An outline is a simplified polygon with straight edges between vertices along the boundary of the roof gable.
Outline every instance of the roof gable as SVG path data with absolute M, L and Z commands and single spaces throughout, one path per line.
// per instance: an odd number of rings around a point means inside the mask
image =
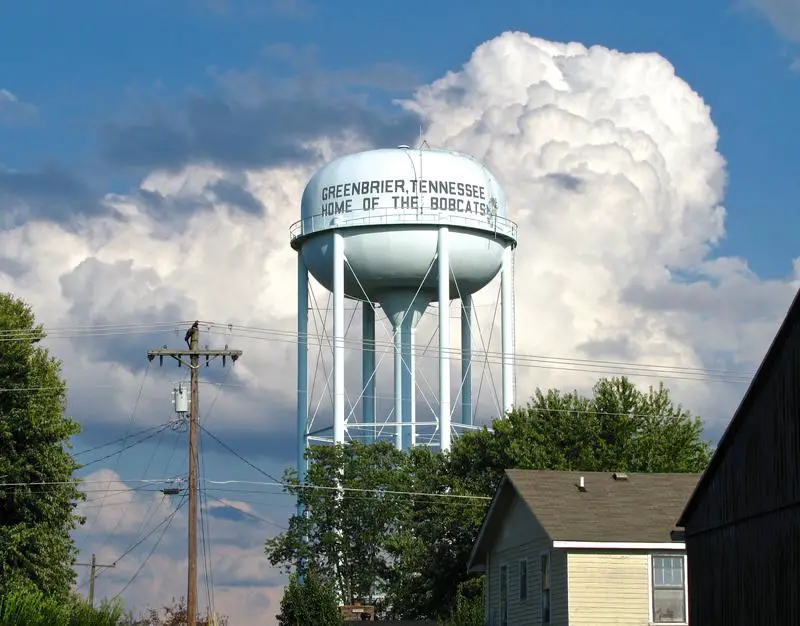
M 710 482 L 728 450 L 735 442 L 738 433 L 751 413 L 750 408 L 768 381 L 770 376 L 791 333 L 800 321 L 800 289 L 794 297 L 788 311 L 731 420 L 722 435 L 709 465 L 688 500 L 677 522 L 677 526 L 684 528 L 697 506 L 699 500 L 704 494 Z
M 473 545 L 468 562 L 468 571 L 476 571 L 477 567 L 485 564 L 486 553 L 490 550 L 503 525 L 506 517 L 511 509 L 514 502 L 519 497 L 506 472 L 497 488 L 481 525 L 478 536 Z

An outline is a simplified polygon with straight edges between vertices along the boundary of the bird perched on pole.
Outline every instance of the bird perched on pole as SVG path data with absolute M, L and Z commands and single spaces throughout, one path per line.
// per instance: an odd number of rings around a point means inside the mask
M 192 325 L 187 331 L 184 339 L 187 344 L 191 349 L 191 341 L 193 336 L 198 332 L 199 328 L 199 321 L 195 321 Z

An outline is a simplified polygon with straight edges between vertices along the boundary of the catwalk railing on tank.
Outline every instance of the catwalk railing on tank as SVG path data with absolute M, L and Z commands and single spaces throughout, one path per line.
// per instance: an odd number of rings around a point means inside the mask
M 368 210 L 355 210 L 351 213 L 340 213 L 331 215 L 319 214 L 296 221 L 290 228 L 290 240 L 293 247 L 306 237 L 323 231 L 346 228 L 392 226 L 404 225 L 463 227 L 493 234 L 516 242 L 518 229 L 517 224 L 508 218 L 496 215 L 486 215 L 448 211 L 435 211 L 431 209 L 417 209 L 375 208 Z

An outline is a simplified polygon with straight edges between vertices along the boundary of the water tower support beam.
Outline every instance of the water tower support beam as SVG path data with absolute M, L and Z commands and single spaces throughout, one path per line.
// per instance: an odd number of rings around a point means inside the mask
M 406 450 L 415 445 L 416 434 L 415 423 L 415 409 L 416 389 L 414 349 L 413 345 L 415 336 L 413 312 L 409 306 L 403 319 L 401 329 L 402 365 L 402 420 L 403 424 L 402 433 L 402 449 Z
M 473 303 L 472 295 L 464 294 L 461 299 L 461 353 L 462 379 L 461 383 L 462 391 L 462 423 L 466 425 L 472 425 L 473 421 L 472 400 L 472 335 Z
M 334 399 L 334 444 L 344 443 L 345 431 L 345 396 L 344 377 L 345 373 L 344 360 L 344 330 L 345 326 L 344 313 L 344 270 L 345 264 L 343 235 L 338 231 L 334 231 L 332 235 L 333 269 L 333 350 L 334 354 L 333 375 Z
M 409 366 L 410 406 L 410 415 L 408 420 L 411 424 L 410 429 L 410 446 L 415 448 L 417 439 L 416 422 L 416 391 L 417 387 L 415 370 L 416 366 L 415 350 L 416 334 L 416 328 L 411 322 L 409 332 Z
M 302 485 L 304 482 L 307 471 L 307 463 L 305 455 L 307 445 L 309 412 L 308 391 L 308 347 L 309 289 L 308 272 L 301 254 L 297 254 L 297 268 L 298 272 L 297 285 L 298 292 L 297 309 L 297 401 L 298 439 L 297 462 L 298 478 Z M 303 514 L 302 508 L 298 503 L 298 516 Z
M 438 295 L 439 317 L 439 393 L 440 403 L 439 412 L 440 450 L 449 452 L 451 443 L 451 430 L 450 367 L 450 273 L 449 250 L 449 231 L 447 227 L 440 227 L 438 233 L 437 257 L 438 263 Z
M 365 300 L 362 305 L 362 421 L 366 426 L 367 434 L 365 439 L 369 444 L 375 440 L 376 431 L 374 426 L 376 413 L 376 365 L 375 342 L 376 322 L 374 304 Z
M 403 367 L 402 334 L 400 325 L 396 325 L 393 330 L 394 352 L 394 407 L 396 427 L 395 440 L 395 445 L 398 450 L 403 450 L 402 433 L 403 411 Z
M 503 251 L 501 274 L 501 316 L 502 384 L 502 401 L 504 414 L 508 412 L 513 408 L 514 402 L 513 393 L 514 363 L 513 328 L 514 321 L 512 292 L 513 280 L 512 246 L 508 245 Z

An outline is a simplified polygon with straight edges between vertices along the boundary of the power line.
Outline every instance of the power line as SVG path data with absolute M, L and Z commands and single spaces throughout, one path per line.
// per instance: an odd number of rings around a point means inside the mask
M 400 495 L 412 497 L 433 497 L 471 500 L 491 500 L 492 497 L 467 494 L 462 494 L 427 492 L 392 490 L 376 488 L 362 488 L 338 486 L 330 486 L 306 484 L 301 485 L 297 484 L 275 481 L 268 482 L 262 481 L 234 480 L 206 480 L 208 484 L 222 485 L 237 484 L 271 486 L 278 486 L 296 490 L 315 489 L 336 492 L 368 493 L 376 495 Z
M 517 366 L 530 368 L 605 374 L 626 373 L 624 375 L 663 378 L 679 380 L 698 380 L 702 382 L 714 382 L 749 383 L 752 374 L 744 371 L 649 364 L 527 354 L 517 352 L 514 357 Z M 289 343 L 296 343 L 297 335 L 295 331 L 246 327 L 234 327 L 250 334 L 238 333 L 234 336 L 253 339 Z M 502 353 L 496 351 L 473 349 L 473 360 L 497 366 L 502 362 Z M 331 340 L 327 333 L 316 333 L 308 332 L 308 342 L 310 346 L 321 347 L 330 347 Z M 344 349 L 358 351 L 362 349 L 360 340 L 344 337 Z M 393 349 L 393 342 L 386 340 L 375 339 L 376 349 L 382 348 L 388 351 Z M 432 359 L 439 357 L 420 350 L 417 357 Z M 452 348 L 447 352 L 455 359 L 460 358 L 460 351 L 456 348 Z M 216 326 L 209 322 L 210 327 Z
M 697 380 L 702 382 L 749 383 L 753 373 L 738 370 L 661 365 L 604 360 L 517 353 L 514 358 L 517 366 L 560 371 L 567 371 L 663 378 L 681 380 Z M 106 336 L 114 328 L 113 334 L 139 334 L 156 331 L 175 330 L 188 322 L 180 322 L 139 325 L 94 326 L 46 330 L 48 337 L 58 338 L 93 337 Z M 201 322 L 213 334 L 222 334 L 209 329 L 224 328 L 229 335 L 237 332 L 237 336 L 251 339 L 293 343 L 297 341 L 296 331 L 212 322 Z M 499 364 L 503 355 L 496 351 L 473 349 L 473 358 L 491 364 Z M 309 345 L 321 347 L 329 345 L 331 340 L 327 333 L 316 333 L 308 332 Z M 0 337 L 0 341 L 29 340 L 39 337 L 36 333 L 21 330 L 19 335 Z M 345 337 L 344 349 L 361 350 L 360 341 Z M 376 339 L 376 348 L 392 349 L 392 342 Z M 452 357 L 458 357 L 458 349 L 451 349 Z M 435 358 L 422 352 L 418 356 L 422 358 Z M 16 391 L 11 388 L 0 391 Z
M 131 543 L 117 558 L 113 563 L 115 565 L 131 553 L 165 524 L 169 524 L 183 504 L 183 501 L 180 501 L 177 507 L 158 524 L 152 528 L 150 530 L 147 534 Z M 96 577 L 98 577 L 103 574 L 104 570 L 101 570 Z M 78 586 L 79 589 L 86 584 L 86 580 L 83 584 Z M 161 501 L 163 502 L 163 497 Z
M 280 525 L 275 522 L 247 511 L 235 506 L 231 502 L 212 496 L 206 496 L 208 497 L 224 506 L 235 510 L 243 515 L 277 528 L 283 531 L 288 531 L 288 528 Z M 245 502 L 243 499 L 241 502 Z M 293 508 L 296 505 L 292 505 Z
M 188 487 L 189 508 L 187 557 L 188 563 L 187 600 L 187 626 L 195 626 L 197 619 L 197 545 L 199 485 L 198 476 L 199 463 L 198 452 L 199 400 L 199 370 L 202 358 L 207 366 L 210 360 L 221 358 L 224 367 L 229 357 L 234 364 L 241 355 L 243 351 L 230 349 L 226 346 L 221 350 L 199 349 L 199 322 L 195 321 L 186 333 L 184 338 L 189 348 L 176 350 L 165 348 L 147 351 L 147 360 L 151 362 L 157 357 L 162 364 L 164 357 L 176 360 L 179 364 L 186 364 L 190 369 L 189 434 Z
M 138 537 L 156 513 L 157 509 L 158 500 L 152 499 L 139 525 L 134 534 L 134 537 Z M 132 498 L 127 502 L 126 507 L 118 518 L 116 523 L 109 533 L 105 534 L 101 548 L 106 545 L 111 535 L 116 532 L 127 513 L 134 500 Z M 167 430 L 163 430 L 157 442 L 152 451 L 149 459 L 144 471 L 145 476 L 147 474 L 152 465 L 155 460 L 157 452 L 163 440 L 163 435 Z M 178 437 L 175 437 L 172 453 L 167 464 L 167 468 L 177 448 Z M 101 514 L 98 512 L 97 518 Z M 174 421 L 167 423 L 176 423 Z
M 75 338 L 89 336 L 95 337 L 100 336 L 126 335 L 137 334 L 149 334 L 155 331 L 167 331 L 176 330 L 187 322 L 153 322 L 145 324 L 122 324 L 52 327 L 45 327 L 41 330 L 33 329 L 12 329 L 0 331 L 0 342 L 9 341 L 26 341 L 59 338 Z
M 129 435 L 124 436 L 86 449 L 71 453 L 74 458 L 106 447 L 127 441 L 130 438 L 144 434 L 159 428 L 164 424 L 158 424 L 143 429 Z
M 296 499 L 286 504 L 260 501 L 256 502 L 242 498 L 241 494 L 272 496 L 283 496 L 294 499 L 296 495 L 283 491 L 277 491 L 238 489 L 227 487 L 205 487 L 206 492 L 216 492 L 235 498 L 240 501 L 267 507 L 283 507 L 296 510 Z M 419 504 L 432 504 L 452 506 L 474 506 L 478 504 L 487 505 L 491 497 L 477 496 L 466 494 L 461 498 L 449 498 L 447 493 L 426 493 L 422 495 L 414 495 L 408 498 L 405 502 Z M 383 497 L 384 494 L 393 495 L 393 493 L 377 488 L 372 490 L 371 495 L 357 494 L 350 493 L 346 496 L 347 500 L 352 500 L 366 502 L 376 502 L 376 496 Z M 397 495 L 407 495 L 412 492 L 399 491 Z M 305 486 L 301 489 L 313 489 L 313 487 Z M 340 497 L 335 494 L 331 497 Z
M 279 480 L 264 470 L 252 463 L 203 427 L 201 426 L 202 431 L 231 453 L 250 467 L 270 479 L 270 482 L 240 481 L 226 481 L 204 480 L 208 484 L 222 485 L 227 484 L 243 484 L 271 486 L 278 486 L 288 489 L 294 489 L 298 490 L 307 489 L 311 490 L 317 489 L 335 492 L 368 493 L 376 495 L 397 495 L 427 497 L 447 497 L 455 499 L 476 500 L 491 500 L 492 497 L 461 494 L 401 491 L 385 489 L 366 489 L 350 487 L 314 485 L 310 484 L 299 485 Z
M 616 361 L 567 357 L 560 357 L 522 353 L 517 355 L 526 358 L 549 360 L 557 362 L 572 362 L 588 364 L 600 364 L 665 369 L 688 372 L 745 375 L 751 375 L 746 372 L 734 370 L 702 368 L 679 366 L 652 365 L 620 361 Z M 209 321 L 200 323 L 211 328 L 224 328 L 231 332 L 238 330 L 243 331 L 282 336 L 297 341 L 297 331 L 268 328 L 215 323 Z M 327 333 L 309 333 L 309 337 L 324 338 L 327 344 L 331 341 Z M 487 351 L 474 351 L 475 354 L 494 356 L 502 356 L 501 352 Z M 360 348 L 360 341 L 346 338 L 347 342 L 355 344 Z M 386 340 L 383 347 L 392 348 L 393 342 Z M 456 349 L 450 349 L 454 356 L 460 356 L 460 352 Z M 376 344 L 381 344 L 376 338 Z
M 129 414 L 126 427 L 125 437 L 129 436 L 136 416 L 137 411 L 142 399 L 145 385 L 150 371 L 149 363 L 142 376 L 137 394 L 132 408 Z M 116 475 L 119 465 L 121 454 L 115 457 L 114 467 L 112 471 Z M 90 530 L 83 539 L 79 550 L 83 550 L 91 535 Z M 102 510 L 102 505 L 102 500 L 94 519 L 96 522 Z M 112 481 L 109 481 L 109 486 Z M 103 541 L 103 546 L 106 544 Z
M 67 481 L 41 481 L 19 482 L 10 482 L 0 483 L 0 487 L 18 487 L 41 486 L 79 486 L 85 484 L 110 484 L 111 482 L 126 483 L 169 484 L 183 481 L 185 479 L 177 477 L 154 478 L 143 478 L 127 479 L 119 477 L 108 479 L 87 480 L 80 478 L 74 479 Z M 115 489 L 109 488 L 104 490 L 93 490 L 96 491 L 114 491 Z
M 316 489 L 335 492 L 340 491 L 358 493 L 365 493 L 377 495 L 403 495 L 412 497 L 423 496 L 442 498 L 491 500 L 491 497 L 477 495 L 430 492 L 391 490 L 376 488 L 365 488 L 330 486 L 306 484 L 302 485 L 275 480 L 267 481 L 255 481 L 234 479 L 222 480 L 205 479 L 203 482 L 214 485 L 243 485 L 280 487 L 297 490 L 304 489 Z M 50 486 L 79 485 L 80 481 L 56 481 L 52 482 L 10 483 L 0 483 L 0 487 L 29 486 Z M 118 482 L 129 483 L 168 484 L 185 483 L 185 478 L 173 478 L 159 479 L 118 479 Z M 105 483 L 109 482 L 107 480 L 88 482 Z M 97 491 L 115 491 L 111 489 L 102 489 Z M 120 489 L 116 489 L 116 491 L 127 491 Z
M 139 545 L 147 538 L 153 534 L 158 527 L 164 525 L 161 533 L 152 547 L 150 551 L 132 577 L 114 597 L 113 599 L 118 598 L 135 580 L 141 572 L 160 543 L 164 535 L 169 528 L 173 519 L 183 505 L 185 498 L 184 496 L 173 511 L 162 523 L 157 526 L 140 541 L 135 546 Z M 124 556 L 130 553 L 133 548 L 128 548 L 130 549 L 116 560 L 121 560 Z
M 125 451 L 130 449 L 146 441 L 151 439 L 157 435 L 162 433 L 167 429 L 174 426 L 176 422 L 167 422 L 159 427 L 153 432 L 113 452 L 83 464 L 80 469 L 82 469 L 117 455 L 121 455 Z
M 201 430 L 210 437 L 217 443 L 244 463 L 259 473 L 273 481 L 280 482 L 279 480 L 269 473 L 252 463 L 205 428 L 206 427 L 200 426 Z

